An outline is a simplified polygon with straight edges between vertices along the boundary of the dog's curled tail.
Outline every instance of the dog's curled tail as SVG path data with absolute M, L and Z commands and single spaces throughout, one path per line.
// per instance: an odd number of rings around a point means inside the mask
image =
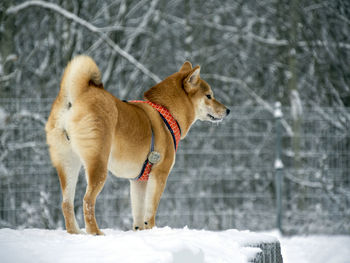
M 92 86 L 99 88 L 103 88 L 103 85 L 101 81 L 101 74 L 98 67 L 95 62 L 91 57 L 84 55 L 80 55 L 71 60 L 65 69 L 62 79 L 61 84 L 61 92 L 63 92 L 64 97 L 66 97 L 70 103 L 74 103 L 77 97 L 88 90 Z

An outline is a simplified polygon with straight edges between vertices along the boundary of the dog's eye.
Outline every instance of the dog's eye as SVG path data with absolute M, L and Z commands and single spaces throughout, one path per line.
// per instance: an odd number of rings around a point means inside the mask
M 212 97 L 212 96 L 208 94 L 208 95 L 205 96 L 209 99 L 213 98 Z

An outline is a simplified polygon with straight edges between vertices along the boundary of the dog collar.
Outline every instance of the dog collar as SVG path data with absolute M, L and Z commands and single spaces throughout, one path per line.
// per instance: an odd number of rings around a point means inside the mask
M 178 145 L 181 138 L 181 128 L 176 120 L 171 114 L 168 109 L 162 106 L 149 101 L 133 100 L 128 102 L 135 103 L 144 103 L 148 104 L 158 111 L 159 114 L 172 136 L 174 144 L 175 152 L 177 151 Z M 154 135 L 152 129 L 151 149 L 150 153 L 147 158 L 143 165 L 140 175 L 133 180 L 140 181 L 147 181 L 153 165 L 153 164 L 157 162 L 152 161 L 159 158 L 158 153 L 154 151 Z

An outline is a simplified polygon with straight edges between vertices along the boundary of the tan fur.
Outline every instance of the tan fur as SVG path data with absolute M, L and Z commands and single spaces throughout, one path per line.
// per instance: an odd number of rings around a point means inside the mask
M 87 181 L 87 186 L 84 198 L 84 215 L 86 230 L 89 234 L 102 235 L 95 218 L 95 204 L 97 196 L 102 189 L 106 179 L 108 169 L 117 177 L 129 179 L 137 177 L 150 150 L 152 128 L 155 138 L 155 150 L 161 154 L 161 161 L 154 165 L 148 181 L 144 182 L 130 180 L 131 199 L 134 222 L 133 229 L 145 229 L 152 228 L 155 224 L 155 218 L 161 196 L 165 187 L 168 176 L 175 162 L 175 152 L 171 135 L 156 110 L 147 104 L 141 103 L 125 103 L 104 90 L 101 81 L 101 75 L 95 63 L 89 56 L 78 56 L 68 64 L 63 75 L 59 93 L 54 103 L 46 126 L 47 142 L 49 146 L 51 160 L 59 175 L 63 198 L 62 206 L 67 232 L 72 233 L 81 233 L 76 221 L 74 211 L 74 200 L 75 188 L 80 167 L 84 165 Z M 178 122 L 182 132 L 182 139 L 186 136 L 192 124 L 198 119 L 212 121 L 222 120 L 229 112 L 226 107 L 213 98 L 207 99 L 208 95 L 213 96 L 210 87 L 199 75 L 199 66 L 192 68 L 191 63 L 185 62 L 181 69 L 153 87 L 144 94 L 146 99 L 166 107 Z

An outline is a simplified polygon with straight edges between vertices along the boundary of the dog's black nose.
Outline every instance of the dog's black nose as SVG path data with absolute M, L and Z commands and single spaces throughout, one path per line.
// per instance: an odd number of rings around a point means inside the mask
M 226 115 L 229 115 L 230 111 L 231 110 L 227 108 L 226 111 Z

